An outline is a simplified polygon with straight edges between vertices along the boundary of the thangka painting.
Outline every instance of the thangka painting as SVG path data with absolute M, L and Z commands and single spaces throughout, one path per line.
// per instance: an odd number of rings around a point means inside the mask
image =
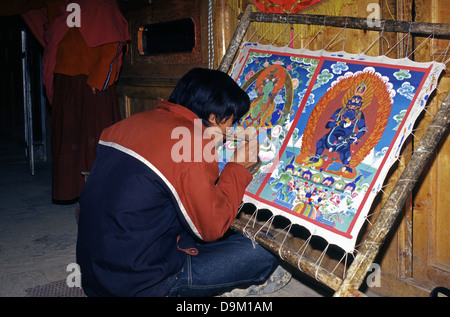
M 249 95 L 251 102 L 250 110 L 241 120 L 235 131 L 244 134 L 255 130 L 259 139 L 261 164 L 245 193 L 244 202 L 266 209 L 308 229 L 312 235 L 317 235 L 349 252 L 353 251 L 356 238 L 375 197 L 380 190 L 389 169 L 398 157 L 403 143 L 413 127 L 414 123 L 435 87 L 444 65 L 435 62 L 418 63 L 405 59 L 396 60 L 385 57 L 372 57 L 337 52 L 298 50 L 246 43 L 242 48 L 230 75 Z M 220 165 L 227 161 L 236 146 L 236 142 L 227 142 L 220 154 Z

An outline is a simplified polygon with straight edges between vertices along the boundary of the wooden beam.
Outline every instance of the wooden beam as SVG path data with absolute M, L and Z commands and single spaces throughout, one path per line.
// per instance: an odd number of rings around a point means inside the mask
M 342 279 L 315 263 L 300 255 L 296 252 L 285 246 L 280 244 L 279 242 L 254 228 L 246 226 L 243 222 L 236 218 L 231 225 L 232 229 L 245 235 L 249 235 L 254 238 L 257 243 L 273 253 L 280 256 L 282 260 L 310 276 L 315 278 L 318 281 L 335 291 L 339 288 L 342 283 Z M 356 297 L 365 297 L 366 295 L 358 290 L 352 290 L 349 291 L 347 296 Z
M 245 235 L 250 235 L 251 237 L 255 237 L 255 241 L 262 246 L 277 255 L 281 255 L 282 260 L 296 268 L 300 268 L 300 270 L 311 276 L 315 276 L 317 280 L 334 290 L 338 289 L 343 280 L 336 276 L 318 265 L 299 255 L 295 252 L 285 246 L 283 246 L 277 241 L 266 235 L 251 227 L 247 227 L 242 221 L 235 219 L 231 227 L 232 229 Z
M 442 37 L 446 38 L 450 37 L 450 24 L 440 23 L 430 23 L 418 22 L 400 21 L 386 20 L 380 19 L 380 26 L 372 25 L 368 25 L 368 18 L 331 16 L 319 15 L 297 14 L 293 15 L 285 14 L 270 14 L 259 12 L 252 12 L 249 17 L 251 22 L 281 23 L 294 24 L 321 25 L 337 27 L 345 27 L 354 29 L 406 33 L 410 33 L 414 35 L 427 36 L 434 34 L 435 37 Z M 243 18 L 242 13 L 238 18 Z

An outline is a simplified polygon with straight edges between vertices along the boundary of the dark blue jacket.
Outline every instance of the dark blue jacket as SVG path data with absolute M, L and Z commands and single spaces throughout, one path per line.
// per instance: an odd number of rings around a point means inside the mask
M 98 146 L 97 157 L 81 196 L 77 246 L 77 261 L 81 268 L 83 289 L 88 296 L 164 296 L 167 292 L 165 280 L 180 270 L 186 258 L 186 252 L 196 253 L 194 238 L 207 242 L 217 240 L 226 232 L 235 217 L 246 187 L 251 180 L 251 174 L 243 167 L 235 163 L 228 163 L 223 170 L 218 182 L 219 171 L 217 161 L 209 162 L 195 158 L 194 138 L 191 144 L 192 160 L 174 162 L 172 149 L 180 147 L 180 138 L 173 138 L 172 131 L 179 127 L 187 128 L 192 137 L 201 137 L 201 149 L 205 148 L 211 139 L 204 135 L 204 126 L 200 129 L 194 126 L 199 119 L 186 108 L 163 101 L 156 110 L 140 113 L 118 123 L 103 132 Z

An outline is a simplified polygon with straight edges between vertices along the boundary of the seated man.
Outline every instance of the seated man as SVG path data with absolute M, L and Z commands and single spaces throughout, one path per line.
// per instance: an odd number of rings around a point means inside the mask
M 168 101 L 160 102 L 155 110 L 139 113 L 104 130 L 98 144 L 97 157 L 81 196 L 77 246 L 77 261 L 81 267 L 83 289 L 88 296 L 215 296 L 233 289 L 263 283 L 278 265 L 277 257 L 239 234 L 225 235 L 236 215 L 245 190 L 252 178 L 248 168 L 255 164 L 259 148 L 255 142 L 245 143 L 245 151 L 236 151 L 234 161 L 227 164 L 220 174 L 217 160 L 210 160 L 215 148 L 210 142 L 221 142 L 225 132 L 249 110 L 249 98 L 228 75 L 219 71 L 195 68 L 182 77 Z M 190 137 L 180 140 L 181 135 Z

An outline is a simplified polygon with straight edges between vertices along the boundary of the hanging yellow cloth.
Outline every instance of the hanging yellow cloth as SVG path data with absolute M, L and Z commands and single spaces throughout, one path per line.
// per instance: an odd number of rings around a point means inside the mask
M 237 14 L 242 12 L 247 4 L 251 4 L 253 13 L 261 10 L 262 6 L 256 7 L 255 4 L 262 5 L 266 4 L 267 12 L 272 12 L 279 11 L 275 13 L 324 15 L 335 16 L 339 16 L 342 9 L 346 6 L 355 4 L 356 0 L 332 0 L 318 1 L 280 0 L 228 0 L 228 6 Z M 309 25 L 305 27 L 301 24 L 294 24 L 288 27 L 284 24 L 260 23 L 254 23 L 254 27 L 256 34 L 253 36 L 258 37 L 260 43 L 279 45 L 283 46 L 288 44 L 293 34 L 299 39 L 305 39 L 313 36 L 319 32 L 324 27 L 319 25 Z
M 270 13 L 279 13 L 296 14 L 302 11 L 327 0 L 252 0 L 253 5 L 261 12 Z

